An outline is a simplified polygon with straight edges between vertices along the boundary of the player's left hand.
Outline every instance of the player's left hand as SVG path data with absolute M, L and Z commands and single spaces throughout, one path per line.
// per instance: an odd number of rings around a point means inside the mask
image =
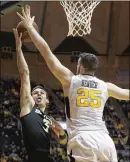
M 59 140 L 61 135 L 62 137 L 65 133 L 64 130 L 61 126 L 57 121 L 53 120 L 52 123 L 52 125 L 50 125 L 50 132 L 53 137 L 57 140 Z
M 51 136 L 55 138 L 56 139 L 58 143 L 63 144 L 63 145 L 67 143 L 67 136 L 64 130 L 61 126 L 56 120 L 52 120 L 52 124 L 49 129 Z
M 50 127 L 52 128 L 50 129 L 54 129 L 53 130 L 57 135 L 58 136 L 65 134 L 64 133 L 64 131 L 60 124 L 54 120 L 53 119 L 53 123 Z
M 27 29 L 31 27 L 32 28 L 33 27 L 33 23 L 35 18 L 35 16 L 31 17 L 30 14 L 30 6 L 26 5 L 25 5 L 24 9 L 22 6 L 22 15 L 17 12 L 18 17 L 20 17 L 20 18 L 23 22 L 25 26 Z

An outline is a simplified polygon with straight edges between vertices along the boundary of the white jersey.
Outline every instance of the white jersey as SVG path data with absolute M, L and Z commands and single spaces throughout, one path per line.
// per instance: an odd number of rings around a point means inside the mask
M 86 75 L 77 75 L 72 77 L 69 93 L 68 98 L 68 102 L 66 97 L 66 101 L 69 103 L 66 103 L 67 125 L 67 130 L 70 138 L 80 131 L 96 131 L 100 130 L 105 132 L 108 133 L 105 123 L 102 118 L 103 118 L 103 114 L 104 106 L 108 98 L 108 92 L 106 83 L 104 81 L 100 80 L 94 76 Z

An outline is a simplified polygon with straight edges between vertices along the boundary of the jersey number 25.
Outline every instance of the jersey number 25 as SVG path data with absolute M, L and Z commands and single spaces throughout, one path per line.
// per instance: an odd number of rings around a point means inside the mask
M 76 104 L 78 107 L 85 107 L 100 108 L 101 106 L 101 100 L 100 96 L 96 96 L 96 95 L 100 95 L 101 94 L 101 90 L 91 90 L 93 89 L 89 90 L 84 88 L 79 88 L 77 91 L 78 97 L 77 95 Z

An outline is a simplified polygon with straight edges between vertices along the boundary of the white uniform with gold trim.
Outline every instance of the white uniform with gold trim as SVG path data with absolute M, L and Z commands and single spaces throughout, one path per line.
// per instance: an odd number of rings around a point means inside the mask
M 107 86 L 105 82 L 93 76 L 87 75 L 77 75 L 72 77 L 72 78 L 68 99 L 68 104 L 66 104 L 67 124 L 67 129 L 69 137 L 68 144 L 68 153 L 72 153 L 72 157 L 74 157 L 76 162 L 90 162 L 88 161 L 95 162 L 99 161 L 102 162 L 117 162 L 117 156 L 115 146 L 113 142 L 113 141 L 108 134 L 108 132 L 105 123 L 102 119 L 103 118 L 103 114 L 104 106 L 108 98 L 108 93 Z

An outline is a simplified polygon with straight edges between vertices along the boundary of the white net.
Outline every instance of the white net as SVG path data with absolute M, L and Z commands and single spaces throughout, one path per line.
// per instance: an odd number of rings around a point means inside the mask
M 91 33 L 91 20 L 93 12 L 93 11 L 95 8 L 100 2 L 100 0 L 93 1 L 91 0 L 82 1 L 82 0 L 77 1 L 69 0 L 70 1 L 63 0 L 65 1 L 60 1 L 60 3 L 63 7 L 66 14 L 69 26 L 69 28 L 68 37 L 69 35 L 76 36 L 76 35 L 81 36 L 86 35 Z

